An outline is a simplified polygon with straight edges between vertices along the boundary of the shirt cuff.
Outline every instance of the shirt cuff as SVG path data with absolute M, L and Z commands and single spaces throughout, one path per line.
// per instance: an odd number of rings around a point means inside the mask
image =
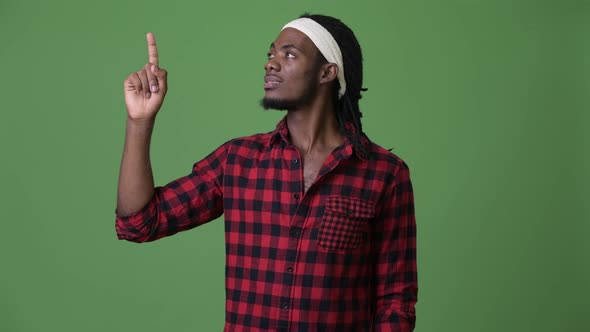
M 146 204 L 146 205 L 139 210 L 129 215 L 120 215 L 115 208 L 116 224 L 115 226 L 118 239 L 127 240 L 138 242 L 143 242 L 149 234 L 149 225 L 153 223 L 155 217 L 157 217 L 157 195 Z M 139 240 L 143 238 L 143 241 Z

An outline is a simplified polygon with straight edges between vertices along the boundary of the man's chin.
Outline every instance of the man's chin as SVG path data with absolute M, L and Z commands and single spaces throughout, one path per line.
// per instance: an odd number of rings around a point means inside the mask
M 281 111 L 292 109 L 296 106 L 294 102 L 292 101 L 281 99 L 265 97 L 260 101 L 261 106 L 266 110 L 272 109 L 277 110 L 283 110 Z

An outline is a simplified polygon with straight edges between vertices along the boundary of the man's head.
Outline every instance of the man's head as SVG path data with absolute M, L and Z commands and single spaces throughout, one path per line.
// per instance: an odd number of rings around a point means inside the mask
M 265 67 L 265 95 L 261 103 L 265 109 L 293 110 L 309 105 L 320 93 L 324 93 L 333 99 L 337 117 L 342 130 L 355 142 L 362 131 L 360 120 L 361 115 L 358 102 L 361 97 L 363 73 L 361 48 L 352 30 L 338 19 L 329 16 L 304 14 L 299 18 L 305 18 L 313 21 L 311 25 L 299 28 L 298 20 L 289 23 L 281 32 L 277 38 L 271 45 L 269 53 L 269 59 Z M 345 123 L 352 123 L 355 133 L 346 132 Z M 326 34 L 333 39 L 334 48 L 329 41 L 323 40 Z M 322 31 L 318 32 L 318 27 L 313 27 L 316 23 Z
M 293 27 L 282 30 L 277 38 L 271 45 L 268 54 L 268 60 L 265 66 L 265 95 L 262 102 L 264 107 L 285 110 L 295 110 L 307 106 L 321 93 L 325 93 L 336 76 L 338 69 L 335 65 L 327 62 L 307 35 Z

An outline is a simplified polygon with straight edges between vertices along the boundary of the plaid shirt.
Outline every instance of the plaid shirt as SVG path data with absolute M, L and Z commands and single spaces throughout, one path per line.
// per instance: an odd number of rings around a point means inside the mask
M 155 196 L 143 209 L 129 216 L 116 216 L 116 229 L 118 238 L 136 242 L 151 241 L 196 227 L 225 214 L 226 268 L 226 319 L 224 331 L 412 331 L 415 323 L 414 306 L 417 299 L 416 233 L 413 196 L 408 167 L 401 159 L 362 136 L 368 153 L 364 155 L 354 150 L 349 140 L 332 152 L 323 165 L 314 184 L 304 193 L 301 155 L 288 139 L 288 129 L 284 118 L 273 132 L 231 140 L 194 165 L 191 174 L 156 188 Z

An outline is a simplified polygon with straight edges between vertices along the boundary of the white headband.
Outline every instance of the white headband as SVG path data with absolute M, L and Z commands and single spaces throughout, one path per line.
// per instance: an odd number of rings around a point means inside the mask
M 293 28 L 298 30 L 308 36 L 328 62 L 336 64 L 338 67 L 338 72 L 337 77 L 340 84 L 340 89 L 338 93 L 339 98 L 343 96 L 346 90 L 346 83 L 344 73 L 344 69 L 341 51 L 336 41 L 330 33 L 321 25 L 315 21 L 309 18 L 300 18 L 286 24 L 281 30 L 288 28 Z

